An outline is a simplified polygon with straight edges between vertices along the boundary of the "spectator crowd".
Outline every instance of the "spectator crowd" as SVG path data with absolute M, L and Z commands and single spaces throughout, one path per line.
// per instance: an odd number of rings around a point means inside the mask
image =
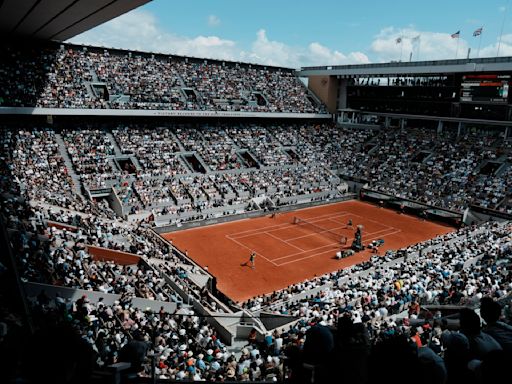
M 6 129 L 3 134 L 6 142 L 13 147 L 11 166 L 17 177 L 25 181 L 31 198 L 58 205 L 85 209 L 79 195 L 90 191 L 113 188 L 122 208 L 122 215 L 150 214 L 159 225 L 207 218 L 254 209 L 254 198 L 265 196 L 275 206 L 343 196 L 347 188 L 340 187 L 344 180 L 358 179 L 367 189 L 460 213 L 471 204 L 511 214 L 512 182 L 512 149 L 501 137 L 481 132 L 468 133 L 460 136 L 448 129 L 442 132 L 411 128 L 406 130 L 380 129 L 347 129 L 325 124 L 299 124 L 292 126 L 273 124 L 202 125 L 182 124 L 162 126 L 146 125 L 121 126 L 113 129 L 92 127 L 71 129 Z
M 211 61 L 140 52 L 131 52 L 62 44 L 37 45 L 4 43 L 1 47 L 0 64 L 0 106 L 58 108 L 185 110 L 302 113 L 325 113 L 325 107 L 308 96 L 307 90 L 291 69 L 236 63 Z
M 240 303 L 222 302 L 204 281 L 212 277 L 151 229 L 152 224 L 173 224 L 270 207 L 344 197 L 343 180 L 358 180 L 368 189 L 461 213 L 472 204 L 512 215 L 512 145 L 499 133 L 492 131 L 411 128 L 343 128 L 323 123 L 190 123 L 90 125 L 41 128 L 5 126 L 0 133 L 0 212 L 21 281 L 77 289 L 88 293 L 76 300 L 42 292 L 29 298 L 39 330 L 77 336 L 76 351 L 90 355 L 96 369 L 121 361 L 130 361 L 133 374 L 171 380 L 333 382 L 375 383 L 396 380 L 396 371 L 389 368 L 398 364 L 404 375 L 426 383 L 491 383 L 505 373 L 512 359 L 511 293 L 512 287 L 512 223 L 502 219 L 469 226 L 415 245 Z M 41 49 L 3 45 L 0 60 L 0 106 L 76 108 L 122 108 L 321 113 L 291 70 L 94 48 L 50 45 Z M 262 335 L 252 330 L 244 347 L 231 349 L 206 314 L 206 309 L 218 315 L 241 309 L 257 318 L 261 311 L 294 319 L 292 324 Z M 118 263 L 97 255 L 95 248 L 132 254 L 132 263 Z M 52 363 L 43 352 L 35 363 L 41 382 Z M 0 316 L 0 351 L 6 350 L 9 330 Z M 162 304 L 160 311 L 140 307 L 140 299 Z M 426 77 L 427 85 L 441 85 L 446 80 Z M 409 79 L 396 79 L 398 86 L 416 85 Z M 441 311 L 449 305 L 457 309 L 452 316 Z M 79 359 L 68 368 L 79 367 L 88 359 Z M 113 303 L 105 303 L 107 295 L 117 295 Z M 105 192 L 109 199 L 92 197 Z M 197 302 L 205 311 L 189 304 Z

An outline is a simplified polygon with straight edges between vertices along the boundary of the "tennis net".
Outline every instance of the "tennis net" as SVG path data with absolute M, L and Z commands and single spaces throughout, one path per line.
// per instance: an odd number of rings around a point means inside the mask
M 321 227 L 317 225 L 306 220 L 302 219 L 298 217 L 294 217 L 293 224 L 299 225 L 308 229 L 315 233 L 323 235 L 328 238 L 333 240 L 337 243 L 341 243 L 343 239 L 342 235 L 337 233 L 332 230 Z M 345 240 L 346 243 L 346 237 Z

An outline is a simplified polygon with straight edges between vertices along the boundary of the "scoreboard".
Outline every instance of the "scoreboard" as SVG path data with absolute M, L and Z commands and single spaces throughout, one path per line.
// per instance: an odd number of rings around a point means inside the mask
M 462 76 L 460 100 L 462 102 L 480 102 L 503 103 L 507 103 L 509 95 L 509 83 L 511 79 L 511 75 L 497 74 L 470 74 Z

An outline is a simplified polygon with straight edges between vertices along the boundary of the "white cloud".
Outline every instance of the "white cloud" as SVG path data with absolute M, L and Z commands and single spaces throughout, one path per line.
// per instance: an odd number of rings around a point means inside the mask
M 96 28 L 72 38 L 70 42 L 81 44 L 95 45 L 143 51 L 148 51 L 209 58 L 217 58 L 231 60 L 236 60 L 238 56 L 235 42 L 215 36 L 204 36 L 188 37 L 166 32 L 160 28 L 153 14 L 143 10 L 134 10 L 110 21 Z
M 503 43 L 512 44 L 512 34 L 504 34 L 502 37 L 502 45 Z
M 279 41 L 270 40 L 264 29 L 257 31 L 255 39 L 250 47 L 242 49 L 236 41 L 213 36 L 200 36 L 192 37 L 182 36 L 164 31 L 158 24 L 156 17 L 151 12 L 137 9 L 71 39 L 72 43 L 110 47 L 144 51 L 149 51 L 199 57 L 251 62 L 263 64 L 296 68 L 312 65 L 330 65 L 354 63 L 367 63 L 370 59 L 362 52 L 353 52 L 345 54 L 327 47 L 318 42 L 312 42 L 307 47 L 297 46 L 291 46 Z M 209 25 L 220 23 L 220 19 L 211 14 L 208 18 Z
M 255 39 L 249 47 L 241 47 L 237 41 L 214 36 L 182 36 L 165 31 L 158 23 L 156 18 L 151 12 L 137 9 L 69 40 L 74 43 L 146 51 L 166 53 L 189 56 L 241 61 L 296 68 L 314 65 L 329 65 L 369 63 L 370 59 L 366 53 L 359 51 L 345 53 L 328 47 L 317 41 L 312 42 L 306 46 L 292 46 L 280 41 L 270 39 L 266 30 L 262 29 L 256 32 Z M 412 60 L 434 60 L 455 58 L 456 50 L 458 58 L 466 58 L 468 47 L 472 47 L 471 57 L 476 57 L 478 48 L 478 39 L 473 38 L 472 31 L 462 30 L 460 39 L 451 38 L 449 33 L 421 31 L 411 26 L 403 29 L 388 27 L 381 30 L 371 42 L 369 51 L 374 61 L 384 62 L 401 60 L 407 62 L 412 51 Z M 500 56 L 512 56 L 512 34 L 507 34 L 502 37 L 499 53 Z M 498 39 L 491 44 L 481 47 L 479 57 L 496 56 L 498 45 Z M 210 15 L 208 21 L 221 22 L 215 15 Z M 403 39 L 401 45 L 395 42 L 399 37 Z M 413 40 L 415 36 L 420 36 L 420 40 Z
M 497 38 L 495 43 L 482 48 L 480 52 L 480 57 L 493 57 L 497 56 L 498 52 L 498 44 L 499 46 L 499 56 L 512 56 L 512 34 L 506 34 L 502 36 L 501 44 L 499 44 L 499 38 Z
M 466 58 L 469 45 L 468 41 L 464 39 L 462 33 L 459 39 L 451 37 L 451 33 L 447 33 L 426 31 L 419 31 L 412 27 L 402 29 L 398 29 L 391 26 L 380 31 L 371 44 L 371 51 L 377 55 L 379 61 L 398 61 L 396 60 L 408 61 L 412 51 L 412 60 L 434 60 L 460 58 Z M 400 45 L 396 42 L 398 38 L 402 38 Z M 420 39 L 413 39 L 418 36 Z
M 458 58 L 466 58 L 468 50 L 471 46 L 470 58 L 474 58 L 478 55 L 480 57 L 495 57 L 498 53 L 498 45 L 499 38 L 494 42 L 481 48 L 479 53 L 478 48 L 479 39 L 472 37 L 473 31 L 461 31 L 461 38 L 458 39 L 452 38 L 450 33 L 445 33 L 425 31 L 419 31 L 411 27 L 403 29 L 398 29 L 393 27 L 389 27 L 381 30 L 371 44 L 371 51 L 377 55 L 378 61 L 384 62 L 391 61 L 398 61 L 402 56 L 402 61 L 408 61 L 411 51 L 413 61 L 420 60 L 430 60 L 451 59 L 455 58 L 456 52 Z M 507 34 L 502 36 L 499 52 L 499 56 L 512 56 L 512 34 Z M 402 37 L 402 44 L 396 44 L 396 39 Z M 419 41 L 413 41 L 415 36 L 420 36 Z M 467 40 L 463 38 L 467 36 Z
M 256 39 L 253 43 L 250 52 L 242 52 L 242 59 L 270 65 L 284 66 L 297 68 L 302 66 L 319 65 L 335 65 L 351 63 L 369 63 L 368 57 L 363 52 L 353 52 L 346 55 L 336 50 L 333 50 L 317 42 L 312 42 L 306 48 L 290 46 L 278 41 L 269 40 L 265 29 L 260 29 L 256 35 Z
M 220 25 L 221 21 L 217 16 L 212 14 L 208 16 L 208 25 L 211 27 L 215 27 Z

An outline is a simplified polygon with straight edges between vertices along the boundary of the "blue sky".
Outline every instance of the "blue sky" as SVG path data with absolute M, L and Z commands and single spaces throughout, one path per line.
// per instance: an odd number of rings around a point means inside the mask
M 500 55 L 512 55 L 512 12 L 508 9 L 512 4 L 511 0 L 439 0 L 421 1 L 411 0 L 373 1 L 319 0 L 314 1 L 268 0 L 251 1 L 221 0 L 192 0 L 179 2 L 168 0 L 155 0 L 135 10 L 72 39 L 73 42 L 122 48 L 279 65 L 296 68 L 301 66 L 409 60 L 411 52 L 413 60 L 465 57 L 471 47 L 471 57 L 496 56 L 501 28 L 505 16 Z M 483 27 L 482 39 L 471 36 L 478 27 Z M 461 30 L 460 40 L 452 39 L 450 34 Z M 403 37 L 401 45 L 396 43 L 397 37 Z

